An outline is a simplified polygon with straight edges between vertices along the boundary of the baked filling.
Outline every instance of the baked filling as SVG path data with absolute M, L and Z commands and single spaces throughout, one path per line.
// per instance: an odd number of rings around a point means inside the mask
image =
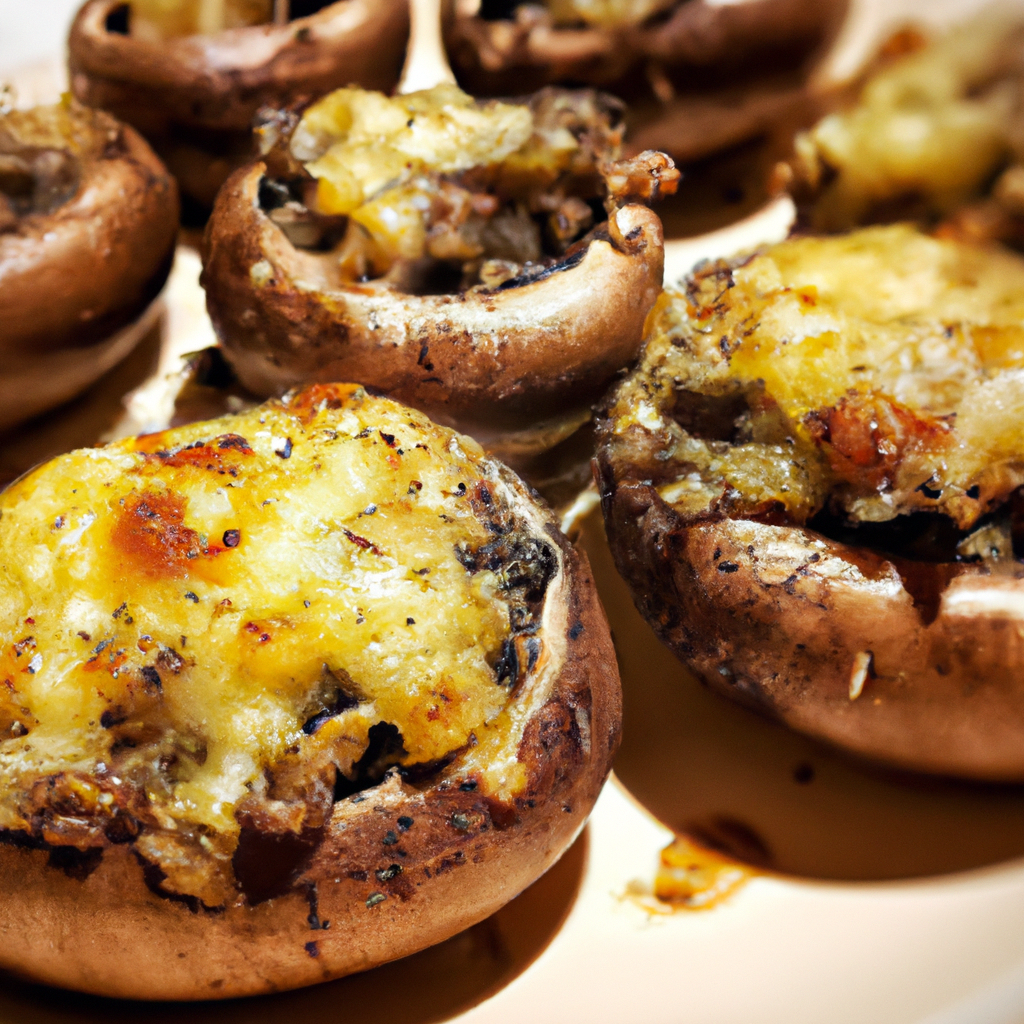
M 487 20 L 510 19 L 520 17 L 536 20 L 538 14 L 550 20 L 551 24 L 560 27 L 594 27 L 611 30 L 639 25 L 658 14 L 679 5 L 679 0 L 543 0 L 539 3 L 524 4 L 511 0 L 470 0 L 459 3 L 459 13 L 467 17 L 480 16 Z
M 158 890 L 218 906 L 241 899 L 232 862 L 247 832 L 314 842 L 337 797 L 376 783 L 392 767 L 419 777 L 440 771 L 461 753 L 460 768 L 497 799 L 510 799 L 521 784 L 516 737 L 524 726 L 508 701 L 551 659 L 539 632 L 545 592 L 559 565 L 556 551 L 473 441 L 431 423 L 423 415 L 354 387 L 325 384 L 234 416 L 63 455 L 17 482 L 0 497 L 0 630 L 0 825 L 8 839 L 86 851 L 125 841 L 158 872 Z M 481 760 L 496 749 L 507 756 Z
M 899 215 L 945 216 L 983 192 L 1002 168 L 1020 155 L 1021 102 L 1020 19 L 1002 10 L 988 12 L 927 45 L 890 63 L 868 79 L 853 106 L 824 117 L 813 129 L 796 137 L 797 175 L 818 192 L 812 218 L 817 230 L 849 229 L 870 219 L 890 219 L 893 207 Z
M 281 111 L 267 117 L 258 130 L 268 169 L 259 193 L 262 207 L 297 247 L 327 254 L 338 284 L 384 278 L 398 289 L 414 293 L 447 293 L 477 286 L 493 289 L 542 270 L 551 262 L 571 254 L 594 224 L 605 219 L 604 205 L 648 192 L 654 178 L 670 192 L 678 175 L 660 153 L 616 164 L 622 136 L 619 102 L 593 91 L 542 90 L 523 103 L 476 101 L 455 86 L 442 84 L 429 90 L 395 97 L 357 89 L 338 89 L 311 106 L 299 117 Z
M 620 388 L 609 412 L 616 458 L 633 479 L 646 478 L 686 520 L 725 516 L 802 524 L 823 513 L 849 524 L 878 524 L 919 513 L 951 523 L 963 556 L 988 557 L 999 544 L 1008 555 L 1008 527 L 998 519 L 1024 478 L 1024 260 L 1009 251 L 932 238 L 906 225 L 863 229 L 845 236 L 795 238 L 743 259 L 706 265 L 688 280 L 684 290 L 667 290 L 652 314 L 642 363 Z M 1005 541 L 978 539 L 995 528 Z
M 126 6 L 126 30 L 133 36 L 145 41 L 155 42 L 192 35 L 209 35 L 228 29 L 246 27 L 271 22 L 274 14 L 274 0 L 131 0 Z

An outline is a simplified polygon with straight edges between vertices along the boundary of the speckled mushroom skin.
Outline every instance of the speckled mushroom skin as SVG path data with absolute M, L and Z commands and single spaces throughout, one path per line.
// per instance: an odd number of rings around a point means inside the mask
M 397 82 L 405 51 L 409 24 L 407 0 L 339 0 L 312 15 L 281 25 L 266 25 L 225 30 L 212 36 L 189 36 L 153 43 L 107 29 L 108 18 L 124 4 L 119 0 L 88 0 L 74 19 L 69 38 L 69 67 L 72 93 L 85 104 L 108 110 L 133 125 L 152 142 L 181 182 L 183 192 L 208 206 L 230 171 L 251 157 L 250 126 L 257 109 L 268 103 L 285 107 L 300 97 L 313 97 L 354 82 L 368 88 L 390 90 Z
M 0 383 L 0 429 L 10 426 L 72 398 L 123 358 L 139 338 L 118 332 L 141 314 L 161 290 L 171 267 L 178 226 L 178 193 L 174 180 L 144 140 L 132 129 L 101 114 L 95 117 L 94 131 L 104 133 L 99 157 L 80 161 L 79 187 L 67 202 L 48 213 L 31 213 L 21 218 L 16 230 L 0 234 L 0 358 L 4 364 Z
M 260 208 L 257 193 L 266 168 L 259 162 L 232 175 L 219 196 L 205 236 L 203 277 L 208 309 L 226 354 L 244 385 L 258 395 L 273 395 L 305 381 L 354 380 L 421 408 L 437 419 L 471 433 L 477 423 L 518 428 L 594 399 L 617 371 L 636 357 L 644 321 L 660 290 L 663 268 L 663 232 L 658 216 L 642 205 L 627 205 L 616 213 L 619 242 L 606 235 L 594 238 L 541 276 L 520 284 L 513 281 L 496 290 L 421 296 L 400 292 L 384 282 L 341 284 L 330 257 L 295 249 L 278 226 Z
M 0 943 L 5 968 L 34 980 L 109 996 L 143 999 L 209 999 L 278 991 L 331 979 L 413 953 L 481 920 L 513 898 L 555 862 L 580 831 L 608 773 L 620 737 L 621 705 L 618 671 L 605 615 L 598 600 L 589 566 L 552 525 L 548 531 L 557 546 L 560 570 L 549 586 L 543 617 L 544 637 L 562 663 L 546 700 L 532 712 L 517 753 L 528 780 L 513 802 L 499 802 L 448 781 L 447 774 L 413 784 L 393 773 L 377 786 L 337 802 L 319 843 L 276 897 L 215 912 L 150 890 L 144 870 L 128 845 L 111 846 L 98 859 L 69 863 L 47 850 L 0 843 Z
M 446 44 L 459 81 L 477 96 L 519 93 L 553 83 L 570 81 L 610 87 L 643 63 L 654 60 L 667 69 L 678 67 L 694 70 L 722 65 L 741 68 L 752 58 L 782 48 L 811 51 L 841 22 L 846 0 L 765 0 L 736 4 L 709 3 L 702 0 L 679 3 L 666 18 L 613 30 L 587 26 L 557 26 L 505 19 L 493 20 L 457 13 L 454 2 L 448 2 Z
M 868 758 L 905 768 L 979 779 L 1021 782 L 1024 776 L 1024 575 L 1019 566 L 1005 575 L 989 575 L 982 566 L 916 563 L 916 572 L 862 548 L 852 548 L 805 528 L 723 517 L 687 522 L 661 498 L 630 457 L 628 439 L 604 431 L 597 464 L 606 524 L 617 567 L 630 586 L 637 607 L 669 647 L 709 686 L 811 735 Z M 913 597 L 900 572 L 912 579 Z

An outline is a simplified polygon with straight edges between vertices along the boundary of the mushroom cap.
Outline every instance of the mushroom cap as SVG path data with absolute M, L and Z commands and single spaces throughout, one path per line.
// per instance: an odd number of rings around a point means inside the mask
M 83 103 L 109 111 L 139 129 L 155 146 L 181 181 L 183 191 L 208 206 L 230 171 L 251 157 L 250 127 L 257 110 L 268 103 L 280 107 L 352 83 L 388 91 L 397 83 L 407 43 L 409 19 L 407 0 L 338 0 L 313 14 L 281 25 L 270 24 L 228 29 L 210 36 L 196 35 L 151 42 L 108 28 L 113 15 L 125 7 L 123 0 L 88 0 L 75 16 L 68 42 L 72 93 Z
M 803 732 L 872 760 L 912 770 L 1000 782 L 1024 782 L 1024 570 L 994 576 L 981 566 L 934 563 L 895 564 L 884 556 L 832 540 L 807 528 L 723 517 L 687 523 L 647 484 L 632 478 L 607 441 L 598 457 L 606 524 L 617 567 L 631 587 L 635 603 L 666 644 L 710 687 Z
M 130 328 L 159 293 L 169 273 L 177 235 L 178 197 L 175 182 L 138 132 L 96 111 L 89 130 L 106 136 L 98 153 L 77 155 L 78 182 L 72 197 L 52 210 L 31 212 L 20 218 L 16 231 L 0 234 L 0 353 L 5 363 L 0 389 L 0 429 L 17 423 L 73 397 L 123 358 L 145 332 Z
M 616 236 L 598 232 L 577 244 L 563 259 L 534 276 L 514 279 L 493 290 L 476 289 L 448 295 L 412 295 L 383 282 L 344 284 L 338 280 L 329 256 L 297 250 L 259 206 L 259 189 L 266 167 L 258 162 L 233 174 L 220 193 L 204 239 L 204 283 L 209 311 L 227 356 L 243 383 L 257 394 L 277 394 L 300 382 L 345 378 L 377 388 L 472 433 L 474 423 L 515 428 L 591 401 L 637 352 L 645 319 L 660 290 L 663 268 L 663 235 L 659 218 L 643 205 L 627 205 L 616 211 Z

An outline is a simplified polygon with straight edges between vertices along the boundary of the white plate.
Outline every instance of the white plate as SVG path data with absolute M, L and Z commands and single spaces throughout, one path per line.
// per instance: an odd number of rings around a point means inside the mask
M 639 619 L 613 569 L 598 524 L 591 519 L 584 532 L 618 645 L 626 699 L 626 733 L 615 780 L 605 789 L 586 831 L 557 867 L 496 916 L 431 950 L 360 976 L 286 995 L 219 1004 L 139 1006 L 42 989 L 8 979 L 0 983 L 0 1022 L 235 1021 L 378 1021 L 551 1022 L 781 1024 L 1009 1024 L 1024 1019 L 1024 791 L 895 777 L 849 762 L 709 694 L 690 679 Z M 628 893 L 652 882 L 660 850 L 673 836 L 643 806 L 673 826 L 739 830 L 761 846 L 776 872 L 759 874 L 714 910 L 654 914 Z M 74 2 L 0 0 L 0 69 L 17 69 L 22 99 L 42 99 L 59 88 L 58 60 Z M 174 354 L 199 347 L 209 338 L 193 252 L 180 257 L 166 298 L 161 370 L 172 369 Z M 866 0 L 856 4 L 835 69 L 850 69 L 885 24 L 911 13 L 943 21 L 978 4 Z M 153 367 L 140 356 L 134 369 L 111 376 L 72 418 L 83 444 L 113 422 L 118 396 L 140 382 Z

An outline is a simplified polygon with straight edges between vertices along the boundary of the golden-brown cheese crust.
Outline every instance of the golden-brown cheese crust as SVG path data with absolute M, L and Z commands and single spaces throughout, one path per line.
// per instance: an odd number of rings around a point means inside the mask
M 0 234 L 0 354 L 5 368 L 0 385 L 0 428 L 9 426 L 71 398 L 121 359 L 134 339 L 116 333 L 140 315 L 159 292 L 169 272 L 177 233 L 178 197 L 175 182 L 144 140 L 134 130 L 101 113 L 72 109 L 70 116 L 96 137 L 96 150 L 78 159 L 79 183 L 71 199 L 49 212 L 28 213 L 19 220 L 15 230 Z
M 546 591 L 538 637 L 544 652 L 514 691 L 505 742 L 484 740 L 432 774 L 387 774 L 381 783 L 336 801 L 323 828 L 294 839 L 268 833 L 248 851 L 248 869 L 236 859 L 236 870 L 247 876 L 247 898 L 211 912 L 194 900 L 169 897 L 132 843 L 121 841 L 81 856 L 8 832 L 0 844 L 0 946 L 3 966 L 32 979 L 106 995 L 154 999 L 218 998 L 279 990 L 335 977 L 411 953 L 483 918 L 509 900 L 554 862 L 580 829 L 607 773 L 618 741 L 621 707 L 614 652 L 588 567 L 514 477 L 492 463 L 486 478 L 493 495 L 505 495 L 516 515 L 548 536 L 557 564 Z M 517 766 L 518 784 L 505 794 L 490 780 L 491 765 Z
M 181 181 L 183 191 L 208 206 L 228 173 L 250 155 L 249 129 L 256 111 L 263 105 L 287 106 L 301 97 L 315 96 L 351 83 L 389 91 L 397 83 L 408 36 L 408 0 L 339 0 L 310 15 L 280 26 L 266 25 L 225 30 L 211 37 L 191 36 L 152 42 L 107 29 L 108 19 L 124 5 L 120 0 L 88 0 L 76 17 L 69 36 L 69 64 L 72 92 L 85 103 L 106 109 L 138 128 L 155 146 Z
M 710 686 L 805 732 L 872 759 L 917 770 L 1002 781 L 1024 781 L 1024 568 L 1010 549 L 1016 505 L 1022 461 L 1016 404 L 1021 385 L 1015 281 L 1024 269 L 1017 257 L 932 241 L 901 225 L 837 238 L 792 240 L 750 260 L 704 268 L 658 310 L 639 369 L 611 396 L 599 427 L 598 471 L 608 532 L 617 563 L 641 611 L 666 643 Z M 912 511 L 953 534 L 953 541 L 927 555 L 893 547 Z M 956 443 L 887 432 L 887 401 L 905 419 L 956 412 L 942 427 Z M 870 523 L 887 547 L 874 551 L 849 522 L 847 543 L 825 535 L 829 512 Z M 859 382 L 874 395 L 859 445 L 838 430 L 842 414 L 860 400 Z M 955 520 L 970 528 L 982 512 L 995 513 L 995 523 L 956 544 Z M 845 321 L 839 315 L 901 306 L 903 314 Z M 815 256 L 796 277 L 789 277 L 801 251 Z M 982 418 L 989 429 L 972 434 L 968 425 Z M 821 452 L 843 446 L 843 461 Z M 921 401 L 904 408 L 892 394 Z M 981 359 L 990 343 L 998 359 Z
M 204 241 L 204 283 L 209 311 L 227 355 L 243 383 L 257 394 L 274 394 L 307 380 L 351 379 L 379 389 L 472 433 L 475 424 L 493 423 L 520 426 L 589 400 L 635 355 L 646 315 L 660 290 L 663 267 L 663 236 L 659 218 L 645 207 L 629 204 L 615 213 L 618 241 L 598 237 L 533 281 L 488 291 L 419 296 L 400 292 L 381 282 L 347 286 L 338 281 L 330 259 L 295 249 L 278 226 L 259 208 L 259 187 L 266 168 L 258 163 L 235 173 L 220 192 Z
M 842 236 L 792 238 L 750 257 L 706 265 L 689 277 L 684 291 L 665 291 L 650 321 L 642 371 L 620 392 L 610 410 L 619 433 L 641 424 L 660 448 L 662 495 L 687 515 L 724 513 L 750 517 L 769 513 L 802 524 L 824 509 L 858 522 L 885 522 L 913 512 L 941 512 L 962 530 L 970 529 L 1024 483 L 1019 425 L 1024 400 L 1024 259 L 1008 250 L 932 238 L 905 224 L 864 229 Z

